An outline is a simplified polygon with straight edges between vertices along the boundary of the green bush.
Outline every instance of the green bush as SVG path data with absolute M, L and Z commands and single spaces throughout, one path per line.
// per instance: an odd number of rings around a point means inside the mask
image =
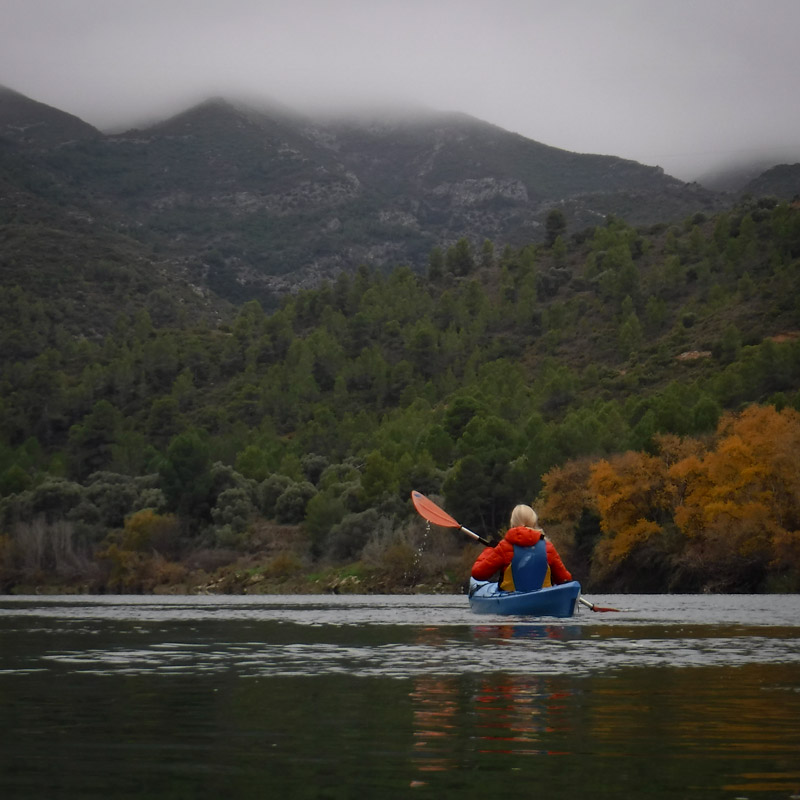
M 277 499 L 275 505 L 275 516 L 276 520 L 283 523 L 298 524 L 304 520 L 308 503 L 317 491 L 311 483 L 307 482 L 290 484 Z

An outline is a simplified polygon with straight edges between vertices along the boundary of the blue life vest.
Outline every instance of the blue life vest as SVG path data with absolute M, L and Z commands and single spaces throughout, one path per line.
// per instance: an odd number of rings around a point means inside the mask
M 513 580 L 513 589 L 517 591 L 533 591 L 542 588 L 544 582 L 548 572 L 548 566 L 545 540 L 543 536 L 533 547 L 524 547 L 514 544 L 514 555 L 510 566 Z

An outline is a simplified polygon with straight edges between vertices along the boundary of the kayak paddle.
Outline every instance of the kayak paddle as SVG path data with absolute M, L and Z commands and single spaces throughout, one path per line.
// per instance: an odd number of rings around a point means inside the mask
M 463 526 L 450 515 L 428 498 L 416 490 L 412 490 L 411 498 L 417 512 L 427 521 L 440 526 L 459 529 L 471 537 L 488 546 L 493 546 L 490 542 Z M 598 606 L 579 596 L 578 600 L 585 606 L 589 608 L 594 612 L 618 612 L 619 609 Z
M 619 612 L 619 609 L 611 607 L 602 607 L 592 603 L 587 600 L 582 596 L 579 596 L 578 601 L 583 605 L 589 608 L 594 612 Z
M 451 516 L 425 496 L 415 490 L 411 492 L 411 499 L 418 513 L 429 522 L 444 527 L 457 528 L 473 538 L 488 546 L 492 546 L 490 542 L 463 526 Z

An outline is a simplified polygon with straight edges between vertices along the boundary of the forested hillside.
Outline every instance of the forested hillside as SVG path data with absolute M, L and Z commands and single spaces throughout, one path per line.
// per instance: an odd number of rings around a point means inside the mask
M 387 274 L 362 267 L 318 288 L 291 296 L 272 314 L 252 300 L 219 325 L 181 312 L 180 298 L 160 293 L 157 318 L 145 304 L 120 311 L 106 335 L 76 336 L 74 317 L 92 310 L 45 301 L 29 286 L 5 286 L 0 301 L 0 585 L 6 592 L 50 584 L 93 591 L 210 590 L 458 590 L 477 551 L 452 531 L 427 531 L 407 501 L 412 487 L 436 498 L 461 522 L 489 536 L 503 526 L 514 503 L 535 501 L 575 574 L 591 589 L 754 590 L 800 588 L 800 488 L 792 456 L 800 432 L 800 208 L 765 198 L 711 218 L 698 214 L 678 225 L 636 229 L 615 218 L 568 238 L 560 211 L 547 216 L 547 242 L 497 252 L 489 240 L 476 250 L 467 239 L 432 251 L 426 277 L 401 266 Z M 103 275 L 83 277 L 94 288 Z

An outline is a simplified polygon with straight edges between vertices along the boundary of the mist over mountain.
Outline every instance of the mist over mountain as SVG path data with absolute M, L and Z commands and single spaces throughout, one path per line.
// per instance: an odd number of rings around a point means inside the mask
M 745 185 L 743 192 L 755 196 L 772 195 L 785 198 L 800 199 L 800 163 L 777 165 L 767 170 Z
M 730 162 L 726 165 L 717 167 L 698 176 L 697 182 L 707 188 L 717 192 L 732 193 L 739 193 L 749 191 L 748 185 L 759 179 L 762 175 L 775 167 L 782 166 L 789 166 L 800 162 L 800 146 L 794 151 L 789 149 L 771 154 L 763 154 Z M 786 197 L 785 189 L 777 193 L 782 197 Z M 793 193 L 800 191 L 800 186 L 795 185 Z
M 556 208 L 565 214 L 567 233 L 575 233 L 615 215 L 635 225 L 669 222 L 725 207 L 731 200 L 724 195 L 671 177 L 660 169 L 617 157 L 575 153 L 539 143 L 467 115 L 426 110 L 311 116 L 280 105 L 214 97 L 154 124 L 116 134 L 105 134 L 70 114 L 6 89 L 0 91 L 0 176 L 4 222 L 27 222 L 68 218 L 97 233 L 125 237 L 140 249 L 142 258 L 157 261 L 201 294 L 208 291 L 236 303 L 255 297 L 270 305 L 283 293 L 310 286 L 364 264 L 384 269 L 403 263 L 423 271 L 433 247 L 446 248 L 465 238 L 476 248 L 489 239 L 497 249 L 543 240 L 547 215 Z

